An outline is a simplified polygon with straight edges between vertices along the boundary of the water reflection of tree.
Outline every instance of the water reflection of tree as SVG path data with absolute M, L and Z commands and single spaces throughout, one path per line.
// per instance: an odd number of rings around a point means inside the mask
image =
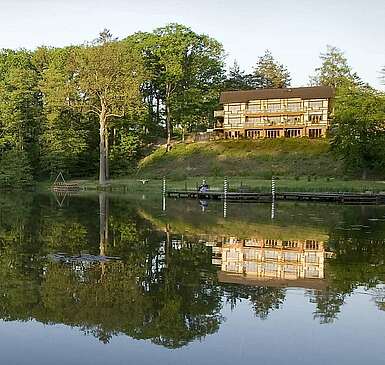
M 35 252 L 29 253 L 10 240 L 2 246 L 0 260 L 0 292 L 4 294 L 0 301 L 0 316 L 4 319 L 15 320 L 19 319 L 26 320 L 33 318 L 44 323 L 62 323 L 79 328 L 107 343 L 114 334 L 123 333 L 137 339 L 147 339 L 167 347 L 178 347 L 217 331 L 221 322 L 221 293 L 216 283 L 216 273 L 212 267 L 210 254 L 205 246 L 185 243 L 175 248 L 172 242 L 172 237 L 149 231 L 147 225 L 126 209 L 120 210 L 110 220 L 109 199 L 104 193 L 99 198 L 99 237 L 90 234 L 96 226 L 90 221 L 97 218 L 82 217 L 82 231 L 87 231 L 82 242 L 69 228 L 80 218 L 79 212 L 62 210 L 58 215 L 53 207 L 45 206 L 43 211 L 34 212 L 30 217 L 39 220 L 39 229 L 28 231 L 26 223 L 21 232 L 40 245 Z M 121 256 L 122 260 L 106 263 L 94 264 L 83 267 L 80 263 L 72 266 L 35 258 L 42 257 L 53 249 L 60 249 L 53 244 L 58 231 L 62 234 L 61 240 L 70 251 L 83 250 L 104 255 Z M 71 240 L 76 242 L 75 246 L 71 244 Z
M 251 302 L 255 315 L 261 319 L 267 319 L 270 312 L 279 309 L 282 305 L 285 299 L 286 290 L 282 288 L 276 287 L 254 286 L 224 284 L 223 287 L 225 297 L 227 302 L 230 303 L 232 309 L 234 309 L 239 301 L 246 299 Z
M 61 323 L 80 328 L 106 342 L 119 332 L 138 339 L 147 339 L 166 347 L 178 347 L 217 331 L 222 320 L 220 313 L 224 298 L 234 306 L 241 300 L 249 300 L 257 317 L 265 319 L 273 311 L 280 308 L 285 299 L 285 289 L 270 287 L 257 287 L 218 283 L 215 268 L 211 264 L 211 250 L 192 238 L 187 240 L 173 232 L 169 225 L 159 233 L 146 221 L 136 214 L 136 208 L 125 201 L 112 199 L 105 196 L 73 199 L 65 209 L 57 209 L 57 204 L 48 197 L 37 197 L 26 194 L 17 198 L 0 196 L 0 318 L 7 320 L 24 320 L 35 319 L 44 323 Z M 372 226 L 369 237 L 364 231 L 349 230 L 345 225 L 342 230 L 331 229 L 329 245 L 336 257 L 326 264 L 328 291 L 314 291 L 309 294 L 316 307 L 314 315 L 321 323 L 329 323 L 337 318 L 346 297 L 359 286 L 363 285 L 370 290 L 379 309 L 384 309 L 384 289 L 378 286 L 385 279 L 385 258 L 384 228 L 380 224 Z M 61 250 L 76 253 L 83 251 L 121 257 L 121 261 L 95 265 L 81 270 L 65 265 L 50 263 L 43 259 L 48 253 Z M 365 220 L 357 217 L 358 212 L 344 220 L 364 224 Z M 371 212 L 364 211 L 365 216 L 372 216 Z M 97 215 L 98 209 L 105 214 Z
M 333 323 L 337 318 L 343 305 L 345 300 L 345 296 L 344 294 L 332 289 L 328 289 L 316 292 L 311 294 L 310 302 L 315 303 L 316 305 L 316 309 L 314 313 L 314 319 L 318 319 L 321 324 Z

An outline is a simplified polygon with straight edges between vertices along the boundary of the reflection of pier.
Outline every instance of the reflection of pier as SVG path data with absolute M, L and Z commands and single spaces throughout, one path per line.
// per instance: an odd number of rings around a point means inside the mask
M 323 242 L 314 240 L 293 240 L 251 239 L 242 240 L 233 237 L 229 238 L 225 238 L 214 246 L 212 263 L 220 266 L 219 281 L 252 285 L 291 286 L 313 288 L 321 288 L 325 286 L 324 275 L 324 270 L 325 250 Z
M 275 200 L 302 201 L 327 202 L 332 202 L 346 204 L 381 204 L 385 203 L 385 194 L 365 193 L 350 193 L 310 192 L 283 192 L 277 191 L 275 194 Z M 167 196 L 171 198 L 200 199 L 207 199 L 233 201 L 264 202 L 272 202 L 272 193 L 244 192 L 226 192 L 210 191 L 202 193 L 197 191 L 171 190 L 167 192 Z

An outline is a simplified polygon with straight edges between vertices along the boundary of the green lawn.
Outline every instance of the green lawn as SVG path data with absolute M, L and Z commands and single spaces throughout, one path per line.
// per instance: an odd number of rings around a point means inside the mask
M 138 176 L 154 178 L 164 176 L 177 180 L 183 180 L 189 177 L 198 176 L 212 176 L 221 177 L 225 176 L 244 177 L 250 177 L 262 179 L 269 179 L 272 175 L 286 177 L 305 177 L 310 176 L 343 178 L 344 174 L 341 162 L 337 160 L 329 150 L 329 142 L 325 139 L 312 140 L 308 139 L 266 139 L 262 140 L 241 140 L 237 141 L 227 140 L 186 144 L 181 143 L 174 146 L 167 154 L 163 146 L 142 160 L 139 165 Z
M 339 180 L 331 178 L 317 178 L 313 179 L 302 178 L 298 179 L 282 179 L 276 180 L 276 191 L 319 192 L 364 192 L 368 191 L 375 192 L 385 192 L 385 181 Z M 110 180 L 110 189 L 117 192 L 142 193 L 160 193 L 162 190 L 162 179 L 150 179 L 145 185 L 136 179 L 129 178 L 125 179 Z M 166 179 L 166 184 L 167 190 L 185 190 L 183 189 L 194 190 L 202 182 L 203 178 L 209 183 L 210 189 L 222 191 L 224 179 L 217 177 L 204 176 L 206 177 L 194 177 L 183 180 L 178 180 Z M 234 177 L 229 177 L 228 180 L 230 191 L 238 191 L 242 189 L 246 191 L 267 192 L 271 191 L 271 180 Z M 89 180 L 81 183 L 88 190 L 98 189 L 97 181 Z

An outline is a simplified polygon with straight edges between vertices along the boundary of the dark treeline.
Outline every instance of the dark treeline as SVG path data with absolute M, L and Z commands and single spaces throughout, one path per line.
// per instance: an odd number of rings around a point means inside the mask
M 99 170 L 99 180 L 102 185 L 113 175 L 129 174 L 135 167 L 138 159 L 159 143 L 165 143 L 167 150 L 171 147 L 172 138 L 184 140 L 186 133 L 204 131 L 213 124 L 213 112 L 217 106 L 220 91 L 242 89 L 290 86 L 291 76 L 286 67 L 277 61 L 268 50 L 257 61 L 252 73 L 247 75 L 235 62 L 227 74 L 225 68 L 225 54 L 222 44 L 207 35 L 196 33 L 183 25 L 171 24 L 148 33 L 139 32 L 120 40 L 115 39 L 108 30 L 104 30 L 95 41 L 81 45 L 58 48 L 41 47 L 33 51 L 4 49 L 0 51 L 0 186 L 28 185 L 33 179 L 50 179 L 60 171 L 71 177 L 94 177 Z M 311 84 L 335 86 L 341 91 L 341 101 L 336 113 L 335 150 L 354 168 L 382 168 L 378 154 L 382 152 L 383 132 L 379 122 L 385 119 L 383 96 L 362 82 L 349 66 L 342 52 L 335 47 L 328 47 L 327 52 L 321 55 L 321 65 L 311 79 Z M 353 124 L 356 135 L 352 136 L 345 126 Z M 363 108 L 368 112 L 361 114 Z

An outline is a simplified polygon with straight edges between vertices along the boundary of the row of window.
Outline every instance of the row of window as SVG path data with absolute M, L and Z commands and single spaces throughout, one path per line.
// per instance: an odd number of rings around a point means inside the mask
M 274 124 L 297 123 L 301 122 L 301 116 L 285 116 L 281 118 L 281 116 L 274 116 L 272 117 L 246 117 L 245 124 Z M 308 121 L 314 124 L 319 123 L 323 121 L 323 116 L 320 114 L 312 114 L 308 116 Z M 229 116 L 228 120 L 228 124 L 235 126 L 242 124 L 240 117 L 236 116 Z
M 247 273 L 264 273 L 267 277 L 269 273 L 277 275 L 280 270 L 281 274 L 294 274 L 298 277 L 302 276 L 306 278 L 322 278 L 323 274 L 318 267 L 309 267 L 305 269 L 302 275 L 298 272 L 299 267 L 291 265 L 278 266 L 277 264 L 271 263 L 260 266 L 253 262 L 249 262 L 244 265 L 240 265 L 236 263 L 228 263 L 225 268 L 225 271 L 230 272 L 241 272 L 245 271 Z
M 303 136 L 303 129 L 298 129 L 292 128 L 294 129 L 269 129 L 265 130 L 265 135 L 263 134 L 263 130 L 246 130 L 246 138 L 254 139 L 266 137 L 264 138 L 272 138 L 272 139 L 276 138 L 285 137 L 290 138 L 295 137 L 299 137 Z M 224 136 L 225 139 L 237 139 L 243 137 L 242 131 L 225 131 Z M 311 138 L 318 138 L 322 137 L 322 129 L 318 128 L 312 128 L 308 130 L 308 136 Z
M 275 103 L 268 103 L 266 107 L 262 108 L 262 105 L 259 103 L 248 104 L 245 110 L 251 113 L 257 113 L 262 111 L 262 110 L 270 112 L 278 112 L 282 110 L 295 111 L 300 111 L 302 107 L 302 102 L 296 102 L 288 103 L 287 105 L 279 103 L 273 102 Z M 322 99 L 317 101 L 308 101 L 308 109 L 319 109 L 323 107 L 323 103 Z M 228 107 L 228 111 L 232 113 L 238 113 L 241 109 L 241 104 L 229 104 Z

